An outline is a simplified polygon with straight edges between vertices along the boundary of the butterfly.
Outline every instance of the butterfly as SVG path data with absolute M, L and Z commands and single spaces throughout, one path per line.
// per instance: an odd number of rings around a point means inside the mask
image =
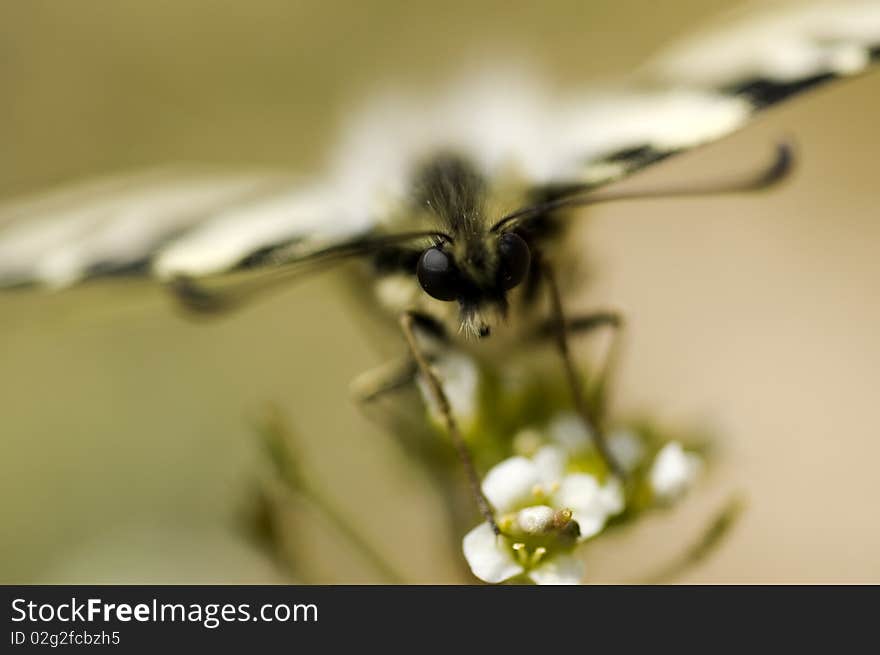
M 880 1 L 781 3 L 755 13 L 738 15 L 669 49 L 617 84 L 555 98 L 527 77 L 496 75 L 471 77 L 439 99 L 394 97 L 358 115 L 324 173 L 310 180 L 272 171 L 233 172 L 168 168 L 89 182 L 0 207 L 0 287 L 40 286 L 58 289 L 100 277 L 146 275 L 161 281 L 192 312 L 210 314 L 230 311 L 304 273 L 341 261 L 357 261 L 364 296 L 397 320 L 410 352 L 402 361 L 375 374 L 362 395 L 369 399 L 419 377 L 442 416 L 465 465 L 483 513 L 492 520 L 441 379 L 432 366 L 446 349 L 544 335 L 556 342 L 575 405 L 610 468 L 623 475 L 604 443 L 600 416 L 589 402 L 570 353 L 570 336 L 602 327 L 620 328 L 622 317 L 609 311 L 569 317 L 564 310 L 563 276 L 573 263 L 566 235 L 578 208 L 656 192 L 615 192 L 606 186 L 676 154 L 709 143 L 742 128 L 759 112 L 826 82 L 863 73 L 880 58 Z M 791 166 L 791 148 L 781 143 L 772 164 L 752 177 L 719 185 L 695 185 L 661 192 L 668 195 L 763 189 L 783 178 Z

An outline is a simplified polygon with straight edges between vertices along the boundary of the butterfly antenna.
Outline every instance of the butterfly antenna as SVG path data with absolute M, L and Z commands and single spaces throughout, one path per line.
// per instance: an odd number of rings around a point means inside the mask
M 786 179 L 792 171 L 796 160 L 794 146 L 788 141 L 783 141 L 776 144 L 775 155 L 771 163 L 762 167 L 758 172 L 734 179 L 717 181 L 699 182 L 678 188 L 639 189 L 598 193 L 576 189 L 561 197 L 517 210 L 499 220 L 491 229 L 496 232 L 505 227 L 560 209 L 581 207 L 618 201 L 709 196 L 713 195 L 762 191 L 772 187 Z
M 422 239 L 431 239 L 434 243 L 451 242 L 453 237 L 445 233 L 436 231 L 417 231 L 369 237 L 325 248 L 304 256 L 297 257 L 283 248 L 265 258 L 258 268 L 252 271 L 240 267 L 227 273 L 232 274 L 239 273 L 239 279 L 231 279 L 229 274 L 224 281 L 208 280 L 205 284 L 186 275 L 177 275 L 168 280 L 166 285 L 180 305 L 192 315 L 210 316 L 226 313 L 309 272 L 319 271 L 328 264 L 360 256 L 368 255 L 391 245 Z M 223 273 L 216 277 L 224 278 Z

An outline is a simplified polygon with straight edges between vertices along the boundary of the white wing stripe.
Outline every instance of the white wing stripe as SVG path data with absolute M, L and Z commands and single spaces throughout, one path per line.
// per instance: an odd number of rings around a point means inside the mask
M 205 214 L 254 192 L 267 184 L 266 176 L 214 176 L 209 177 L 177 178 L 139 188 L 118 191 L 65 211 L 16 223 L 5 233 L 0 243 L 0 278 L 6 284 L 37 281 L 52 287 L 63 287 L 80 280 L 96 265 L 107 264 L 123 267 L 148 257 L 159 243 L 203 218 Z
M 267 198 L 218 213 L 203 225 L 170 244 L 159 252 L 154 262 L 153 273 L 165 280 L 178 275 L 201 276 L 222 272 L 236 266 L 247 256 L 267 248 L 276 247 L 295 241 L 305 250 L 368 230 L 372 225 L 365 212 L 347 212 L 331 188 L 303 185 L 303 188 L 290 188 Z
M 780 83 L 796 81 L 825 74 L 850 75 L 862 71 L 869 62 L 871 49 L 880 43 L 880 3 L 876 0 L 834 0 L 797 6 L 787 2 L 759 17 L 748 16 L 716 30 L 710 30 L 671 49 L 647 70 L 666 82 L 704 88 L 722 88 L 750 79 L 764 79 Z

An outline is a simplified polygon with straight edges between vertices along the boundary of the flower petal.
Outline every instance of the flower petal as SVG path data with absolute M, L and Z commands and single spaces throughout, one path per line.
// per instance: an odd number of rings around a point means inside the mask
M 696 455 L 686 452 L 679 442 L 669 442 L 657 453 L 649 473 L 649 481 L 656 498 L 663 502 L 670 502 L 675 500 L 685 493 L 694 480 L 701 466 L 701 461 Z
M 562 481 L 559 489 L 554 496 L 554 506 L 560 508 L 567 508 L 571 510 L 573 518 L 579 525 L 581 540 L 591 537 L 601 531 L 605 524 L 607 513 L 599 484 L 594 476 L 584 473 L 576 473 L 565 476 Z
M 560 413 L 548 426 L 551 439 L 561 446 L 567 452 L 571 454 L 585 452 L 592 448 L 593 444 L 591 435 L 583 421 L 578 415 L 572 412 Z
M 623 511 L 625 504 L 625 499 L 621 483 L 618 478 L 610 477 L 600 491 L 600 496 L 602 505 L 606 513 L 611 516 L 616 515 Z
M 533 499 L 533 488 L 541 482 L 537 466 L 529 459 L 520 456 L 516 456 L 507 459 L 490 469 L 484 478 L 482 485 L 483 492 L 496 511 L 504 513 L 517 509 L 521 506 L 530 504 Z
M 562 478 L 567 460 L 566 454 L 562 448 L 558 446 L 544 446 L 537 451 L 532 458 L 542 482 L 547 483 L 559 482 Z
M 586 473 L 574 473 L 565 476 L 562 480 L 559 488 L 554 496 L 556 506 L 561 508 L 567 507 L 573 510 L 588 508 L 597 504 L 600 488 L 599 484 L 595 477 Z
M 584 566 L 582 560 L 571 554 L 559 554 L 549 559 L 530 571 L 528 575 L 534 582 L 540 585 L 577 585 L 582 581 L 584 573 Z
M 592 537 L 600 533 L 605 526 L 607 516 L 603 513 L 578 511 L 573 511 L 573 518 L 578 524 L 580 531 L 579 541 L 583 541 Z
M 644 445 L 636 433 L 628 429 L 617 429 L 608 436 L 608 447 L 614 459 L 623 467 L 625 471 L 631 472 L 643 460 L 645 453 L 645 449 Z
M 545 505 L 537 505 L 520 510 L 516 516 L 516 527 L 527 535 L 542 535 L 551 532 L 554 528 L 554 521 L 556 513 L 554 509 Z
M 474 575 L 484 581 L 494 584 L 502 582 L 523 572 L 523 567 L 513 559 L 513 555 L 504 537 L 495 535 L 489 523 L 485 522 L 472 529 L 463 539 L 463 551 L 466 559 Z

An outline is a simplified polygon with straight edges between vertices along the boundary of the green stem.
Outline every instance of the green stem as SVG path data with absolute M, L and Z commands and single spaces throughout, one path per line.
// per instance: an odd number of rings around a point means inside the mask
M 308 482 L 303 480 L 299 492 L 322 514 L 372 565 L 378 571 L 392 584 L 405 584 L 404 578 L 357 530 L 353 528 L 351 523 L 337 506 Z
M 706 559 L 719 545 L 729 533 L 742 511 L 745 504 L 740 497 L 735 495 L 727 501 L 721 509 L 715 514 L 698 539 L 681 555 L 652 573 L 642 577 L 637 584 L 667 584 L 677 579 L 691 568 Z
M 255 423 L 257 430 L 261 437 L 261 442 L 281 481 L 290 493 L 299 495 L 309 501 L 390 583 L 403 584 L 404 578 L 385 559 L 352 525 L 335 503 L 328 499 L 319 488 L 308 479 L 301 467 L 301 459 L 296 451 L 294 435 L 277 406 L 269 403 L 265 415 Z

